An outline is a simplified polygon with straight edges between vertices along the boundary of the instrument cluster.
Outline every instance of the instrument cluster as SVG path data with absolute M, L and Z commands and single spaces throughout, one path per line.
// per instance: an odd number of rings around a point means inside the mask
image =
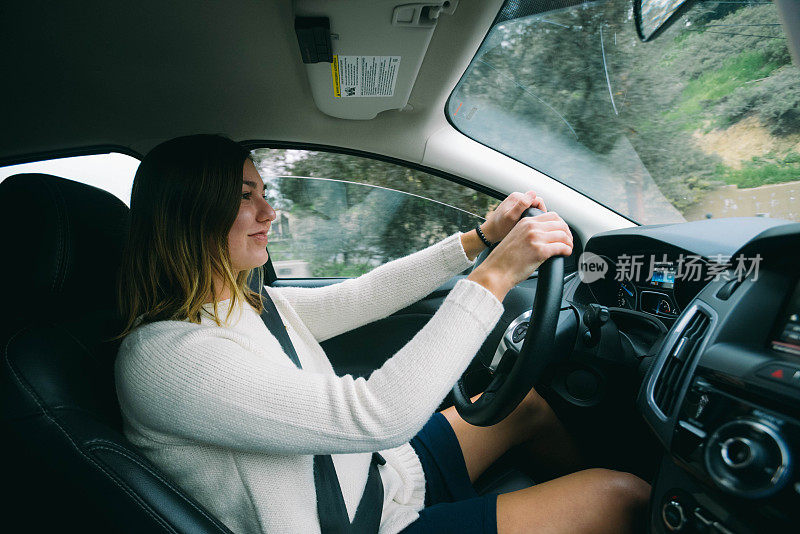
M 615 257 L 600 255 L 595 257 L 596 262 L 598 257 L 608 266 L 603 268 L 604 274 L 599 278 L 587 284 L 597 302 L 606 306 L 644 312 L 668 321 L 674 320 L 708 281 L 708 269 L 707 262 L 698 256 L 690 256 L 653 252 L 622 254 Z

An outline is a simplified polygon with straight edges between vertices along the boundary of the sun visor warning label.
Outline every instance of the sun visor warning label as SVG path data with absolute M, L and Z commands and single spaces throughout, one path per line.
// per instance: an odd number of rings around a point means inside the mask
M 362 97 L 390 97 L 394 95 L 396 81 L 401 57 L 397 56 L 340 56 L 334 55 L 332 65 L 332 74 L 334 94 L 335 98 Z

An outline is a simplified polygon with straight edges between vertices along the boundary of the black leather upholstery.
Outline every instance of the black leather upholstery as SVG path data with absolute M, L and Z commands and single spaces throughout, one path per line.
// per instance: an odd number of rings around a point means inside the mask
M 11 502 L 5 502 L 4 526 L 15 525 L 27 532 L 59 532 L 71 527 L 90 532 L 124 532 L 217 533 L 230 531 L 159 472 L 123 437 L 113 378 L 113 363 L 119 343 L 110 340 L 118 331 L 120 322 L 115 311 L 114 283 L 128 226 L 128 207 L 107 192 L 68 180 L 41 174 L 16 175 L 0 183 L 0 228 L 4 260 L 0 261 L 0 275 L 6 295 L 0 324 L 2 420 L 4 443 L 10 450 L 4 455 L 5 493 L 13 496 Z

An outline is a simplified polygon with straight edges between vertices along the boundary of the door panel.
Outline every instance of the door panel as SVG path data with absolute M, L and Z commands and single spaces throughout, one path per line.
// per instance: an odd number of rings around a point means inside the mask
M 450 280 L 423 299 L 397 312 L 391 316 L 327 340 L 321 344 L 338 375 L 351 374 L 355 376 L 368 376 L 373 370 L 378 368 L 390 357 L 404 346 L 422 328 L 438 309 L 458 280 L 465 278 L 462 274 Z M 273 283 L 272 287 L 305 287 L 310 288 L 328 286 L 345 280 L 343 279 L 325 278 L 327 279 L 306 279 L 278 280 Z
M 368 377 L 372 371 L 382 366 L 384 362 L 403 347 L 431 318 L 432 314 L 406 313 L 399 312 L 397 314 L 343 334 L 322 343 L 324 349 L 338 375 L 350 374 L 354 376 L 361 376 Z

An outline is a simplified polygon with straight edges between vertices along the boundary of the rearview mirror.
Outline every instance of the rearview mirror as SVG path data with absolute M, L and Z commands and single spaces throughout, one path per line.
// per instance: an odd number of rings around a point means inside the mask
M 644 42 L 650 41 L 659 35 L 663 31 L 674 23 L 675 20 L 693 4 L 697 0 L 633 0 L 634 17 L 637 33 L 640 39 Z

